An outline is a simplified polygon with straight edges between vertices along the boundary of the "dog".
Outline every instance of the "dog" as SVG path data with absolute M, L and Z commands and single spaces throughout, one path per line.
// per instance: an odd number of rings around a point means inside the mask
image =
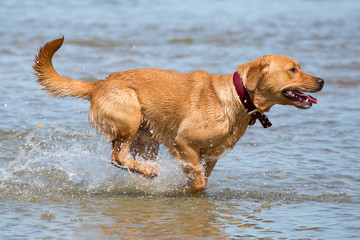
M 265 114 L 274 104 L 291 105 L 301 109 L 307 109 L 317 103 L 317 99 L 302 92 L 318 92 L 324 87 L 324 80 L 304 73 L 297 62 L 289 57 L 278 55 L 266 55 L 237 67 L 236 72 L 225 75 L 214 75 L 201 70 L 183 74 L 173 71 L 157 69 L 139 69 L 112 73 L 105 79 L 94 82 L 79 81 L 59 75 L 52 65 L 52 57 L 63 44 L 64 37 L 46 43 L 35 57 L 34 71 L 38 82 L 45 90 L 55 97 L 62 98 L 68 96 L 90 100 L 89 122 L 100 134 L 106 136 L 112 143 L 111 163 L 115 166 L 139 173 L 147 177 L 155 177 L 159 172 L 158 166 L 146 161 L 139 161 L 138 157 L 147 160 L 155 160 L 161 143 L 169 149 L 169 153 L 177 158 L 182 170 L 188 178 L 187 184 L 184 188 L 186 192 L 195 192 L 204 191 L 208 179 L 219 158 L 231 150 L 245 132 L 248 126 L 254 123 L 258 118 L 265 128 L 271 125 Z

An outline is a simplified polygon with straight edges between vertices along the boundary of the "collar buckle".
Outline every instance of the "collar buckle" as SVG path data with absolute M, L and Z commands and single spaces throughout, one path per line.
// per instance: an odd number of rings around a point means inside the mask
M 249 112 L 248 111 L 248 115 L 251 117 L 254 117 L 255 114 L 256 116 L 259 111 L 258 109 L 255 109 Z
M 235 72 L 233 76 L 233 82 L 237 93 L 243 105 L 247 110 L 248 111 L 248 115 L 251 119 L 250 120 L 249 125 L 251 125 L 255 124 L 256 120 L 258 119 L 264 128 L 268 128 L 272 125 L 268 118 L 267 118 L 265 114 L 261 113 L 252 102 L 248 93 L 246 89 L 238 72 Z

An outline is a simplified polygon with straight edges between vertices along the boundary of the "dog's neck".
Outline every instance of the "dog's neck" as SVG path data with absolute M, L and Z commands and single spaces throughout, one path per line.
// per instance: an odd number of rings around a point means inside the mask
M 256 107 L 253 103 L 243 83 L 242 79 L 237 71 L 236 71 L 233 76 L 233 82 L 237 93 L 244 107 L 247 109 L 249 117 L 251 118 L 249 125 L 251 125 L 255 124 L 256 120 L 258 119 L 264 128 L 267 128 L 273 125 L 271 123 L 270 121 L 265 114 L 262 114 Z

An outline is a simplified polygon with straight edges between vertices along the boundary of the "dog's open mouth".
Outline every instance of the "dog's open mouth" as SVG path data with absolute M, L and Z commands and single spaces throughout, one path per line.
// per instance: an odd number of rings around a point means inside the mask
M 296 106 L 297 106 L 301 108 L 310 108 L 314 102 L 315 105 L 316 104 L 318 103 L 318 100 L 315 98 L 311 96 L 301 92 L 297 90 L 286 90 L 282 92 L 283 95 L 294 102 Z

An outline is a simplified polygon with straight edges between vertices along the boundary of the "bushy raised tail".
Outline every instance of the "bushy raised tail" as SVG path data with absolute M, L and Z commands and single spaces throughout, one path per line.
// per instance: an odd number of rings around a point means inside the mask
M 86 99 L 89 100 L 96 85 L 96 83 L 76 80 L 61 76 L 57 73 L 52 64 L 52 58 L 56 51 L 62 46 L 65 37 L 61 37 L 63 38 L 56 39 L 47 43 L 42 47 L 40 48 L 39 52 L 35 58 L 35 63 L 33 67 L 36 72 L 35 75 L 38 79 L 37 81 L 40 85 L 44 86 L 44 90 L 45 90 L 55 97 L 62 98 L 68 96 Z

